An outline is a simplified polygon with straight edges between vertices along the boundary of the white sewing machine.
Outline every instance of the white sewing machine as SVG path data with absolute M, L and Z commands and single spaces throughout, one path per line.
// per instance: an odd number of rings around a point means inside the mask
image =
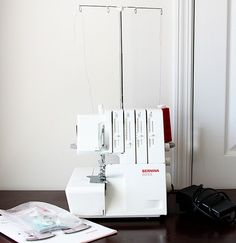
M 87 218 L 96 217 L 156 217 L 167 214 L 167 198 L 166 200 L 167 189 L 165 155 L 165 146 L 171 145 L 167 139 L 171 140 L 169 114 L 168 108 L 163 109 L 131 110 L 116 110 L 104 111 L 100 110 L 99 114 L 91 115 L 78 115 L 77 130 L 77 153 L 90 152 L 95 152 L 99 154 L 101 158 L 98 166 L 94 168 L 88 167 L 80 167 L 75 169 L 66 188 L 66 194 L 70 211 L 76 215 Z M 119 164 L 111 164 L 105 160 L 107 154 L 114 154 L 119 156 Z M 168 124 L 165 127 L 167 135 L 164 136 L 163 113 L 169 115 L 165 119 Z

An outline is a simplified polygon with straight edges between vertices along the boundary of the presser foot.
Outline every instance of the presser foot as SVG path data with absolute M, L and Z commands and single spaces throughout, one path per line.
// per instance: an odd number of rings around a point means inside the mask
M 100 175 L 95 175 L 97 176 L 88 176 L 86 177 L 90 178 L 90 183 L 106 183 L 106 181 L 107 183 L 106 178 L 101 178 Z

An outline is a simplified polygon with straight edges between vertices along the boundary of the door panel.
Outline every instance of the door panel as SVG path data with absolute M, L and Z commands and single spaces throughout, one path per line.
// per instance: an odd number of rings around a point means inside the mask
M 218 188 L 235 188 L 236 184 L 236 176 L 235 178 L 236 165 L 236 70 L 236 6 L 235 1 L 219 0 L 200 0 L 196 2 L 195 51 L 195 56 L 194 115 L 194 135 L 193 168 L 193 183 Z
M 229 31 L 228 35 L 229 35 L 228 59 L 228 72 L 226 92 L 227 103 L 226 104 L 226 121 L 225 119 L 226 125 L 226 154 L 229 155 L 236 156 L 236 3 L 235 1 L 231 1 L 229 6 L 230 6 Z

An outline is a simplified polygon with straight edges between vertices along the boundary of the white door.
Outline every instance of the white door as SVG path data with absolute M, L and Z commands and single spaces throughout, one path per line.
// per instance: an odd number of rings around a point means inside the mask
M 228 0 L 198 0 L 196 1 L 195 42 L 195 69 L 194 73 L 195 77 L 194 84 L 194 135 L 193 170 L 193 184 L 204 184 L 204 186 L 219 188 L 236 188 L 236 2 Z

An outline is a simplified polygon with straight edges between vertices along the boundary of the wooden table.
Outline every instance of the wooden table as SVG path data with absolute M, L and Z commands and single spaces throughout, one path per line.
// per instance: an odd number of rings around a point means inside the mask
M 224 243 L 236 243 L 236 225 L 218 225 L 203 217 L 188 215 L 179 212 L 178 208 L 175 202 L 175 193 L 168 195 L 168 216 L 159 218 L 151 219 L 100 219 L 92 220 L 101 224 L 118 230 L 118 234 L 102 239 L 95 241 L 98 243 L 147 243 L 164 243 L 169 242 L 178 243 L 187 243 L 202 242 L 215 243 L 219 242 Z M 54 204 L 68 210 L 68 207 L 64 191 L 0 191 L 0 209 L 7 209 L 28 201 L 42 201 Z M 236 190 L 224 190 L 230 196 L 232 200 L 236 202 Z M 14 242 L 0 233 L 0 243 L 5 243 Z

